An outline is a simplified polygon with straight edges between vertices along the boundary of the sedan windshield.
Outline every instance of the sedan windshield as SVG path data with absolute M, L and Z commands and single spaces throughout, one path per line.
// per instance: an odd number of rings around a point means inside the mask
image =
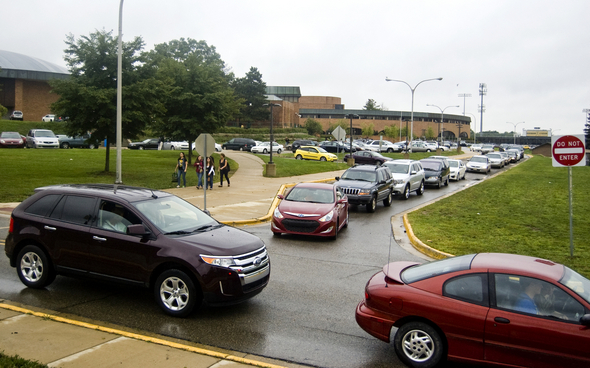
M 460 162 L 456 161 L 449 160 L 450 167 L 459 167 L 459 163 Z
M 289 201 L 301 202 L 322 203 L 334 203 L 334 192 L 331 190 L 294 187 L 288 194 L 285 199 Z
M 470 269 L 471 263 L 476 254 L 471 254 L 457 257 L 453 257 L 427 263 L 411 267 L 402 272 L 401 277 L 404 283 L 409 284 L 418 281 L 437 276 L 453 272 Z
M 45 131 L 36 131 L 35 134 L 36 137 L 48 137 L 55 138 L 55 136 L 53 132 L 47 130 Z
M 487 163 L 487 158 L 483 157 L 474 157 L 470 159 L 470 162 L 481 163 Z
M 13 132 L 2 132 L 0 137 L 3 138 L 17 139 L 21 139 L 19 133 Z
M 133 205 L 161 231 L 166 234 L 175 234 L 182 235 L 213 228 L 220 224 L 212 218 L 193 205 L 175 196 L 168 196 L 153 200 L 149 200 L 133 203 Z
M 565 272 L 563 277 L 559 282 L 564 285 L 573 291 L 581 297 L 588 302 L 590 302 L 590 280 L 589 280 L 578 273 L 567 267 L 563 267 L 565 268 Z

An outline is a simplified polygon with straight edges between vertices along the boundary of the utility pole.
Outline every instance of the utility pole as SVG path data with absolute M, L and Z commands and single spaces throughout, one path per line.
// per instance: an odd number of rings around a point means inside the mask
M 465 117 L 465 98 L 467 97 L 471 97 L 472 95 L 468 93 L 461 93 L 463 94 L 458 94 L 458 97 L 462 97 L 464 99 L 463 114 Z
M 483 114 L 485 111 L 485 106 L 483 103 L 483 96 L 487 94 L 487 85 L 484 83 L 480 83 L 479 86 L 479 94 L 481 97 L 481 103 L 479 107 L 480 117 L 480 133 L 483 132 Z

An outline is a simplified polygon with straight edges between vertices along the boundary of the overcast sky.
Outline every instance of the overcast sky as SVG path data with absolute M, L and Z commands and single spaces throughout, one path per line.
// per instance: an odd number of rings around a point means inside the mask
M 518 122 L 517 132 L 536 127 L 553 130 L 555 135 L 582 134 L 586 118 L 582 110 L 590 107 L 590 0 L 505 0 L 353 1 L 299 0 L 295 1 L 237 0 L 126 0 L 123 6 L 123 40 L 128 41 L 137 36 L 142 36 L 147 51 L 157 44 L 184 37 L 203 40 L 214 47 L 237 77 L 242 77 L 253 66 L 258 68 L 268 86 L 300 86 L 303 96 L 340 96 L 346 109 L 361 109 L 370 97 L 387 110 L 411 111 L 411 89 L 402 83 L 384 81 L 386 77 L 405 81 L 413 87 L 424 79 L 443 77 L 443 81 L 431 81 L 420 84 L 415 90 L 414 111 L 439 112 L 432 104 L 447 108 L 445 114 L 475 114 L 479 133 L 481 99 L 478 91 L 479 83 L 486 83 L 488 91 L 484 99 L 483 130 L 512 131 Z M 63 66 L 66 34 L 72 33 L 76 38 L 103 29 L 118 34 L 119 0 L 14 0 L 3 2 L 0 49 L 39 58 Z M 468 93 L 472 96 L 464 99 L 457 95 Z

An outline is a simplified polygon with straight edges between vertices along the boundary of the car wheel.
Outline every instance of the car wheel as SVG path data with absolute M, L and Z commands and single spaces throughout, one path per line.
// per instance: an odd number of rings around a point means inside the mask
M 391 190 L 388 194 L 388 195 L 384 200 L 383 202 L 384 206 L 388 207 L 391 206 L 392 202 L 392 194 Z
M 31 288 L 43 288 L 51 283 L 55 278 L 55 274 L 52 269 L 51 265 L 44 251 L 34 245 L 26 245 L 19 253 L 16 261 L 17 265 L 17 271 L 19 278 L 24 285 Z
M 419 195 L 423 195 L 425 190 L 425 188 L 424 181 L 422 181 L 418 190 L 417 189 L 417 194 Z
M 265 149 L 263 151 L 264 154 L 268 153 L 268 151 L 269 150 Z
M 376 208 L 377 201 L 377 197 L 375 196 L 373 196 L 370 201 L 366 206 L 366 211 L 370 213 L 371 213 L 375 212 Z
M 176 269 L 170 269 L 162 273 L 156 281 L 154 290 L 157 301 L 161 308 L 169 315 L 177 317 L 184 317 L 190 314 L 195 306 L 199 306 L 202 301 L 202 297 L 194 284 L 192 279 L 185 273 Z
M 297 160 L 301 160 L 304 158 L 300 155 L 297 155 L 296 158 Z
M 88 148 L 91 149 L 92 149 L 96 148 L 94 144 L 90 144 Z
M 427 149 L 426 152 L 431 152 L 431 150 L 429 149 Z
M 241 147 L 240 146 L 239 151 L 243 151 L 244 149 L 245 148 Z
M 321 158 L 320 156 L 320 161 L 326 161 L 326 157 L 322 156 Z
M 409 184 L 404 188 L 403 196 L 402 196 L 404 200 L 405 200 L 409 199 L 410 195 L 410 191 Z
M 175 148 L 176 147 L 172 146 L 171 145 L 170 150 L 175 150 Z
M 144 150 L 144 147 L 143 146 L 139 146 L 138 149 L 140 150 Z
M 67 143 L 62 143 L 61 148 L 65 149 L 69 149 L 70 147 L 71 146 Z
M 388 153 L 392 153 L 393 151 L 393 149 L 392 148 L 388 148 L 387 151 Z
M 281 149 L 278 149 L 277 152 L 277 154 L 281 154 L 282 150 L 281 152 Z
M 439 190 L 442 186 L 442 183 L 443 179 L 441 178 L 440 177 L 437 183 L 437 187 Z
M 412 367 L 421 368 L 429 368 L 438 365 L 443 359 L 445 354 L 443 341 L 438 333 L 434 328 L 427 324 L 422 322 L 410 322 L 401 326 L 396 333 L 394 340 L 394 348 L 399 359 L 407 365 Z

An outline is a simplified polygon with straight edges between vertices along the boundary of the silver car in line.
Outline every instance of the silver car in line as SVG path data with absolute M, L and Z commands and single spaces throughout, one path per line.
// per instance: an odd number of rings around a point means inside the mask
M 471 157 L 471 158 L 466 164 L 466 172 L 482 172 L 488 174 L 491 170 L 491 164 L 487 156 L 480 155 L 476 155 Z
M 425 175 L 424 170 L 420 162 L 415 160 L 399 159 L 398 160 L 386 161 L 383 165 L 389 168 L 392 174 L 394 181 L 394 187 L 393 189 L 394 195 L 401 195 L 403 199 L 408 199 L 410 195 L 410 192 L 416 192 L 417 195 L 421 195 L 424 193 L 425 183 Z

